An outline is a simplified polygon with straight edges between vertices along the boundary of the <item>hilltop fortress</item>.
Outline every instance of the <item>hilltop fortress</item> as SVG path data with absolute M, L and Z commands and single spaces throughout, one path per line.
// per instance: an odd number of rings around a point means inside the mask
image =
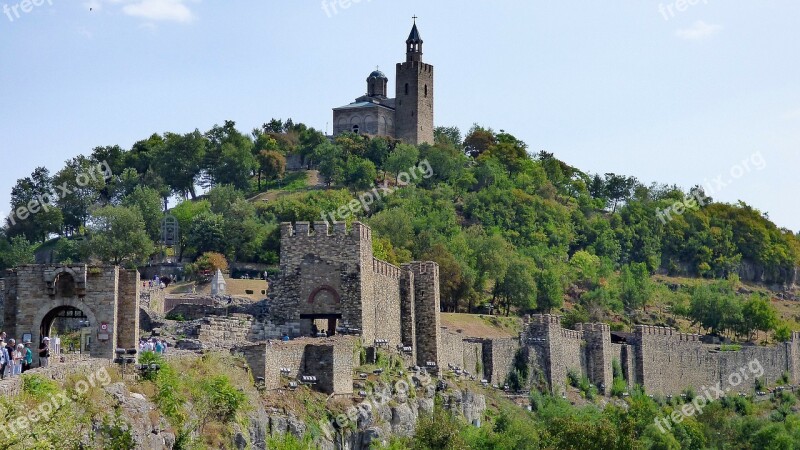
M 280 274 L 270 281 L 269 298 L 259 303 L 228 307 L 182 304 L 171 311 L 190 320 L 199 320 L 195 341 L 211 347 L 230 348 L 246 357 L 255 378 L 268 389 L 284 388 L 310 377 L 316 389 L 332 394 L 351 395 L 358 382 L 354 370 L 363 363 L 390 354 L 401 358 L 405 367 L 418 367 L 437 374 L 471 378 L 501 387 L 509 382 L 512 372 L 529 373 L 523 384 L 546 388 L 558 396 L 566 390 L 568 375 L 584 376 L 605 395 L 610 394 L 616 364 L 627 386 L 642 385 L 651 394 L 678 395 L 688 388 L 719 386 L 730 391 L 753 392 L 756 375 L 764 385 L 800 382 L 800 333 L 793 332 L 790 341 L 769 347 L 745 346 L 731 352 L 703 342 L 698 335 L 681 333 L 669 328 L 638 325 L 632 333 L 612 332 L 607 324 L 578 324 L 572 329 L 563 328 L 559 315 L 528 315 L 518 336 L 494 337 L 443 326 L 440 313 L 439 268 L 435 262 L 419 261 L 396 266 L 374 257 L 371 228 L 357 221 L 348 227 L 343 223 L 299 222 L 281 224 Z M 24 266 L 8 271 L 0 284 L 0 316 L 8 333 L 35 341 L 50 334 L 53 321 L 59 317 L 84 319 L 91 328 L 91 357 L 112 359 L 117 348 L 135 347 L 139 337 L 141 298 L 139 273 L 110 266 L 71 265 L 67 266 Z M 763 372 L 748 376 L 742 370 L 756 362 Z
M 545 382 L 553 394 L 565 392 L 569 372 L 586 377 L 607 396 L 612 386 L 614 361 L 618 362 L 627 385 L 641 384 L 651 394 L 677 395 L 689 387 L 726 385 L 729 376 L 756 359 L 764 370 L 761 380 L 769 386 L 788 376 L 790 384 L 800 382 L 800 333 L 793 333 L 791 341 L 771 347 L 745 346 L 737 351 L 720 351 L 719 346 L 703 343 L 698 335 L 681 333 L 669 328 L 639 325 L 633 333 L 611 332 L 608 324 L 577 324 L 574 330 L 563 328 L 559 315 L 537 315 L 526 317 L 522 332 L 515 338 L 488 338 L 466 335 L 441 325 L 438 264 L 431 262 L 414 262 L 398 267 L 373 257 L 371 229 L 356 221 L 348 230 L 343 222 L 329 226 L 327 222 L 282 224 L 281 243 L 281 274 L 271 285 L 268 311 L 252 323 L 248 339 L 252 341 L 275 340 L 287 335 L 294 339 L 289 342 L 275 342 L 252 345 L 244 350 L 256 372 L 265 379 L 268 387 L 277 388 L 282 385 L 281 368 L 296 374 L 310 374 L 329 380 L 322 389 L 329 393 L 352 394 L 353 368 L 359 364 L 354 347 L 364 348 L 368 355 L 385 352 L 401 355 L 409 366 L 416 365 L 442 374 L 449 372 L 503 386 L 507 382 L 509 374 L 524 364 L 529 368 L 528 383 Z M 752 391 L 756 382 L 752 378 L 730 388 L 737 391 Z M 314 325 L 330 337 L 322 339 L 308 337 Z

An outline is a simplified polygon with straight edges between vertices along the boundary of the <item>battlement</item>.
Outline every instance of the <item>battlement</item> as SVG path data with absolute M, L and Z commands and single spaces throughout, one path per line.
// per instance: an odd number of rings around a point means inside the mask
M 582 331 L 578 331 L 567 329 L 561 329 L 561 333 L 562 337 L 570 339 L 578 340 L 582 340 L 583 338 L 583 333 Z
M 548 314 L 538 314 L 530 316 L 530 324 L 539 325 L 543 325 L 547 324 L 561 326 L 561 316 Z
M 661 336 L 670 337 L 672 340 L 686 342 L 698 342 L 700 339 L 700 335 L 696 334 L 680 333 L 676 329 L 668 327 L 663 327 L 644 325 L 636 325 L 634 334 L 642 336 L 646 335 L 651 336 Z
M 610 325 L 603 323 L 581 323 L 575 325 L 577 331 L 591 332 L 610 333 Z
M 315 221 L 312 228 L 310 222 L 304 221 L 298 221 L 293 225 L 289 222 L 281 223 L 281 239 L 311 237 L 325 238 L 334 237 L 353 237 L 365 240 L 371 238 L 371 229 L 366 225 L 359 222 L 354 222 L 348 231 L 345 222 L 334 222 L 332 227 L 327 221 Z
M 409 62 L 401 63 L 397 63 L 398 70 L 403 71 L 407 71 L 410 69 L 414 70 L 419 73 L 433 73 L 433 65 L 422 62 L 416 61 L 411 61 Z
M 428 261 L 414 261 L 403 265 L 403 267 L 414 272 L 417 277 L 424 276 L 434 276 L 438 277 L 438 271 L 439 267 L 436 262 Z
M 377 274 L 389 277 L 395 279 L 399 280 L 401 276 L 402 272 L 400 268 L 389 263 L 373 257 L 373 272 Z

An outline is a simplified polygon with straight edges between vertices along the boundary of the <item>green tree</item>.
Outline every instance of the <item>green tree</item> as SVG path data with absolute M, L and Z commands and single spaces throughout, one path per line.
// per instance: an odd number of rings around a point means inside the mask
M 33 264 L 35 260 L 34 254 L 35 246 L 30 243 L 22 236 L 15 236 L 9 241 L 0 237 L 0 270 L 4 270 L 26 264 Z
M 419 149 L 414 146 L 406 144 L 398 144 L 392 152 L 388 156 L 384 165 L 385 169 L 397 178 L 400 173 L 406 171 L 415 166 L 419 158 Z
M 179 236 L 180 244 L 177 252 L 180 260 L 189 245 L 189 240 L 187 236 L 189 230 L 197 217 L 204 213 L 211 213 L 211 205 L 208 200 L 194 201 L 185 200 L 174 207 L 170 212 L 178 221 L 179 229 Z
M 261 175 L 263 174 L 266 180 L 282 179 L 284 176 L 286 168 L 286 158 L 281 153 L 274 151 L 262 150 L 259 154 L 257 158 L 259 166 L 259 188 L 260 190 Z
M 537 283 L 533 275 L 534 271 L 533 266 L 530 262 L 518 257 L 511 261 L 503 278 L 497 285 L 499 295 L 504 301 L 507 317 L 509 314 L 511 306 L 518 308 L 522 312 L 531 311 L 536 308 L 537 290 Z
M 154 246 L 147 234 L 144 221 L 139 210 L 120 206 L 107 206 L 97 210 L 93 213 L 89 227 L 91 233 L 91 237 L 88 243 L 90 253 L 104 262 L 119 265 L 123 263 L 137 264 L 142 262 L 154 252 Z
M 625 308 L 630 311 L 638 310 L 646 306 L 650 298 L 652 290 L 652 283 L 650 279 L 650 275 L 647 269 L 647 265 L 643 263 L 634 263 L 629 265 L 624 265 L 621 269 L 619 278 L 621 299 Z
M 155 148 L 152 165 L 156 172 L 170 188 L 173 193 L 185 196 L 189 195 L 192 199 L 196 198 L 195 184 L 203 168 L 204 159 L 206 154 L 207 139 L 196 129 L 194 132 L 183 135 L 172 133 L 166 133 L 164 137 L 164 145 Z
M 56 206 L 53 180 L 46 168 L 38 166 L 29 177 L 18 179 L 11 191 L 11 212 L 5 219 L 6 233 L 9 237 L 24 236 L 29 242 L 45 242 L 51 234 L 61 232 L 63 221 L 62 211 Z
M 146 231 L 150 239 L 155 242 L 159 241 L 161 234 L 161 222 L 164 216 L 161 209 L 161 201 L 160 194 L 153 189 L 146 187 L 138 187 L 122 200 L 121 204 L 126 207 L 138 209 L 144 221 Z
M 554 308 L 560 308 L 563 304 L 564 291 L 563 286 L 559 272 L 553 268 L 548 268 L 541 271 L 537 278 L 537 306 L 539 310 L 546 313 L 550 313 Z
M 196 216 L 185 232 L 187 236 L 187 246 L 192 249 L 194 254 L 199 254 L 207 252 L 216 252 L 226 254 L 227 246 L 225 239 L 224 222 L 223 217 L 209 212 L 203 212 Z

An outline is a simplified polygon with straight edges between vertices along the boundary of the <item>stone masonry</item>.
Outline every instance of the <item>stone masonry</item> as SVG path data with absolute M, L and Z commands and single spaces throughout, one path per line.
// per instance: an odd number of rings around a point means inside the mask
M 98 266 L 76 265 L 61 266 L 43 265 L 26 265 L 6 272 L 2 313 L 5 332 L 19 340 L 26 334 L 30 334 L 34 343 L 38 344 L 44 336 L 49 335 L 53 321 L 61 314 L 78 310 L 86 317 L 92 330 L 90 351 L 91 357 L 112 359 L 116 348 L 137 348 L 139 332 L 139 272 L 125 270 L 115 266 Z M 34 352 L 34 365 L 38 365 L 38 352 Z
M 794 332 L 790 341 L 772 347 L 744 346 L 738 351 L 720 351 L 719 346 L 703 343 L 698 335 L 681 333 L 671 328 L 638 325 L 631 337 L 625 343 L 613 343 L 609 326 L 605 324 L 577 324 L 574 331 L 562 328 L 559 315 L 536 315 L 531 317 L 522 334 L 522 342 L 528 347 L 532 366 L 543 373 L 554 395 L 563 393 L 566 387 L 568 372 L 573 371 L 580 376 L 585 376 L 594 384 L 605 388 L 603 393 L 608 394 L 613 381 L 612 364 L 615 359 L 620 362 L 627 385 L 640 384 L 651 394 L 677 395 L 690 387 L 698 389 L 719 384 L 733 392 L 751 392 L 755 385 L 755 376 L 751 371 L 751 367 L 762 367 L 763 373 L 759 379 L 767 385 L 775 385 L 786 375 L 792 384 L 800 383 L 800 333 Z M 750 377 L 735 385 L 729 382 L 745 371 Z

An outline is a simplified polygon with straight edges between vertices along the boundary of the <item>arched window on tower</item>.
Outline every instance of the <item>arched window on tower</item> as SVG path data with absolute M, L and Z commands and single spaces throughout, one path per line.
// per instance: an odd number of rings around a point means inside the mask
M 352 129 L 353 133 L 358 134 L 359 134 L 359 125 L 353 125 Z
M 405 85 L 405 95 L 409 95 L 409 85 L 407 82 Z
M 428 87 L 426 84 L 424 87 L 424 95 L 427 99 L 428 95 Z

